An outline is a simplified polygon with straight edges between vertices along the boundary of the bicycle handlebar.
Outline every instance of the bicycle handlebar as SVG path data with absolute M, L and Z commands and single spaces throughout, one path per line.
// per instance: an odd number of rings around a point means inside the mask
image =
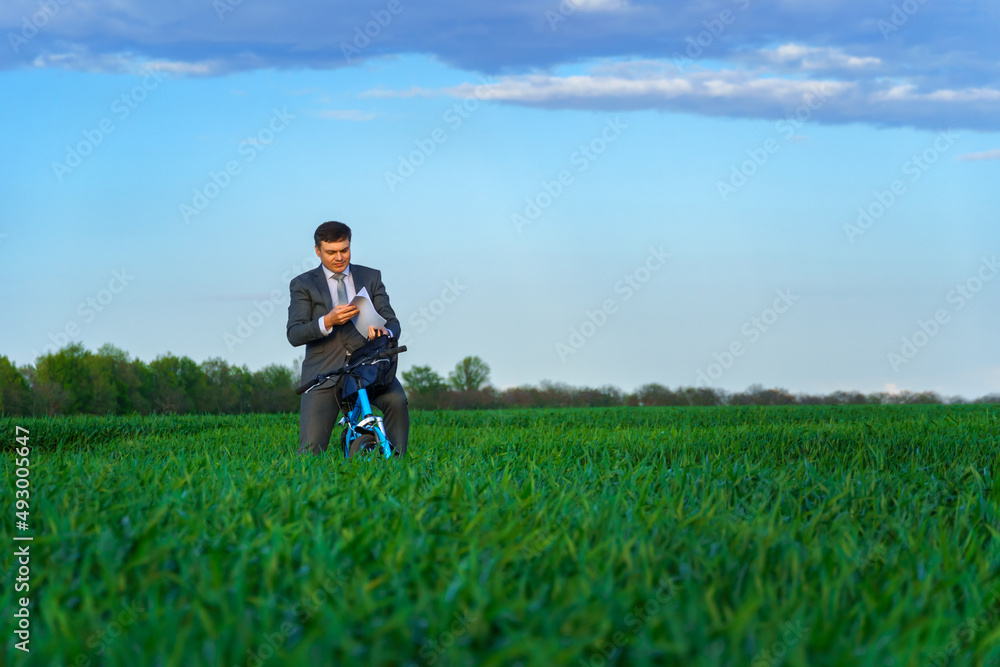
M 316 376 L 297 388 L 295 391 L 296 395 L 301 395 L 311 388 L 333 375 L 341 374 L 353 364 L 347 364 L 344 368 L 325 374 L 321 374 Z M 382 351 L 374 358 L 380 360 L 387 359 L 391 357 L 407 350 L 407 346 L 402 346 L 395 348 Z
M 298 387 L 295 391 L 296 395 L 300 395 L 302 394 L 313 386 L 319 382 L 319 378 L 317 377 L 310 380 L 306 383 Z

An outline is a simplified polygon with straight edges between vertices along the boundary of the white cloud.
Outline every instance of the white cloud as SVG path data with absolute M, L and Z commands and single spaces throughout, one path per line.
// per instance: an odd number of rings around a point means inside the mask
M 1000 149 L 994 149 L 989 151 L 959 155 L 957 159 L 963 161 L 972 161 L 995 160 L 1000 159 Z
M 178 76 L 212 76 L 226 71 L 228 66 L 218 61 L 147 60 L 128 54 L 108 54 L 96 56 L 83 52 L 66 52 L 62 53 L 47 53 L 36 56 L 31 63 L 34 68 L 58 68 L 77 71 L 92 72 L 109 72 L 139 75 L 152 70 Z
M 594 100 L 689 100 L 754 101 L 793 106 L 814 100 L 819 92 L 829 97 L 854 88 L 855 82 L 830 80 L 819 81 L 759 76 L 743 71 L 732 70 L 679 73 L 665 62 L 660 68 L 652 67 L 650 61 L 643 61 L 631 70 L 623 65 L 617 67 L 614 74 L 558 76 L 541 74 L 503 77 L 490 86 L 462 85 L 444 89 L 442 93 L 461 98 L 477 97 L 497 101 L 530 104 Z M 400 95 L 411 95 L 411 90 Z M 379 95 L 387 96 L 384 90 Z
M 872 97 L 877 101 L 902 101 L 915 99 L 911 94 L 917 87 L 911 84 L 903 84 L 893 86 L 886 90 L 877 92 Z
M 581 11 L 589 12 L 612 11 L 623 11 L 631 8 L 627 0 L 564 0 Z
M 925 97 L 930 100 L 953 102 L 993 101 L 1000 100 L 1000 91 L 992 88 L 965 88 L 967 89 L 955 90 L 946 89 L 934 91 Z
M 151 62 L 142 63 L 143 66 L 156 70 L 178 75 L 195 76 L 209 76 L 218 73 L 222 69 L 219 64 L 210 61 L 194 62 L 164 61 L 153 61 Z
M 833 48 L 810 47 L 798 44 L 790 43 L 774 49 L 763 49 L 756 52 L 765 60 L 773 63 L 788 64 L 796 64 L 803 69 L 814 70 L 836 68 L 858 69 L 876 67 L 882 64 L 881 59 L 876 57 L 860 57 L 847 55 L 841 49 Z
M 958 103 L 988 101 L 1000 101 L 1000 90 L 992 88 L 967 88 L 958 90 L 948 89 L 935 90 L 929 93 L 916 93 L 917 86 L 910 84 L 901 84 L 893 86 L 887 90 L 874 93 L 872 98 L 877 101 L 926 101 Z
M 656 95 L 664 97 L 672 97 L 692 92 L 692 84 L 681 78 L 636 80 L 617 77 L 581 75 L 565 77 L 542 75 L 528 75 L 528 76 L 504 78 L 490 88 L 465 84 L 444 90 L 448 94 L 462 98 L 477 96 L 487 99 L 524 102 L 543 102 L 552 98 Z
M 837 76 L 807 77 L 798 72 L 756 66 L 739 68 L 682 70 L 671 61 L 646 59 L 623 62 L 600 62 L 581 73 L 508 75 L 494 80 L 435 89 L 417 87 L 396 91 L 381 88 L 362 93 L 362 97 L 428 97 L 441 95 L 555 109 L 632 110 L 646 109 L 736 117 L 782 119 L 794 114 L 799 121 L 807 118 L 826 123 L 874 122 L 940 128 L 942 118 L 962 114 L 961 121 L 951 123 L 951 127 L 980 127 L 1000 111 L 1000 90 L 986 87 L 921 91 L 916 82 L 901 78 L 848 75 L 837 71 Z M 799 48 L 785 51 L 789 58 L 803 55 Z

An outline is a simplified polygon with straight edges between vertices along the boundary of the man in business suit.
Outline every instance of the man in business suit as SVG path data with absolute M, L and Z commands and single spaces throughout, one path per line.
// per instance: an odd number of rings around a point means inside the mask
M 343 223 L 332 221 L 320 224 L 314 235 L 315 249 L 322 265 L 294 278 L 290 283 L 290 299 L 286 336 L 293 346 L 307 346 L 301 373 L 303 383 L 321 373 L 326 373 L 344 366 L 347 354 L 367 343 L 351 320 L 359 311 L 348 302 L 365 287 L 375 309 L 387 321 L 381 330 L 369 327 L 368 340 L 380 335 L 399 337 L 400 327 L 378 270 L 351 263 L 351 229 Z M 318 455 L 327 451 L 331 434 L 341 412 L 335 387 L 308 391 L 302 395 L 300 410 L 300 444 L 298 452 Z M 371 404 L 383 411 L 386 434 L 395 451 L 393 456 L 404 456 L 407 448 L 409 422 L 407 398 L 400 382 L 396 378 L 389 387 L 377 392 L 369 390 Z

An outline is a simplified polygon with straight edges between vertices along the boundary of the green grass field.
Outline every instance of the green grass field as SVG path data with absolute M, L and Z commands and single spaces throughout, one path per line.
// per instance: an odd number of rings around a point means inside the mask
M 996 405 L 755 408 L 637 408 L 414 413 L 408 461 L 345 461 L 332 449 L 321 458 L 296 456 L 298 416 L 0 419 L 5 449 L 14 447 L 15 424 L 30 429 L 31 654 L 14 649 L 15 576 L 14 452 L 3 457 L 9 499 L 4 519 L 4 664 L 57 665 L 593 665 L 995 665 L 1000 657 L 1000 495 L 996 483 L 1000 446 L 1000 411 Z

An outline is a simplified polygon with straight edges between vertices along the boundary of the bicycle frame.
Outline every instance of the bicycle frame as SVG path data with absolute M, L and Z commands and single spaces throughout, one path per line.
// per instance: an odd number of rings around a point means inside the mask
M 352 406 L 344 409 L 344 415 L 338 423 L 346 426 L 347 432 L 344 438 L 344 454 L 346 458 L 354 440 L 364 434 L 370 434 L 376 436 L 382 458 L 390 458 L 392 454 L 392 447 L 385 434 L 382 417 L 374 415 L 369 401 L 366 389 L 362 388 L 358 392 Z M 365 454 L 362 458 L 369 458 Z

